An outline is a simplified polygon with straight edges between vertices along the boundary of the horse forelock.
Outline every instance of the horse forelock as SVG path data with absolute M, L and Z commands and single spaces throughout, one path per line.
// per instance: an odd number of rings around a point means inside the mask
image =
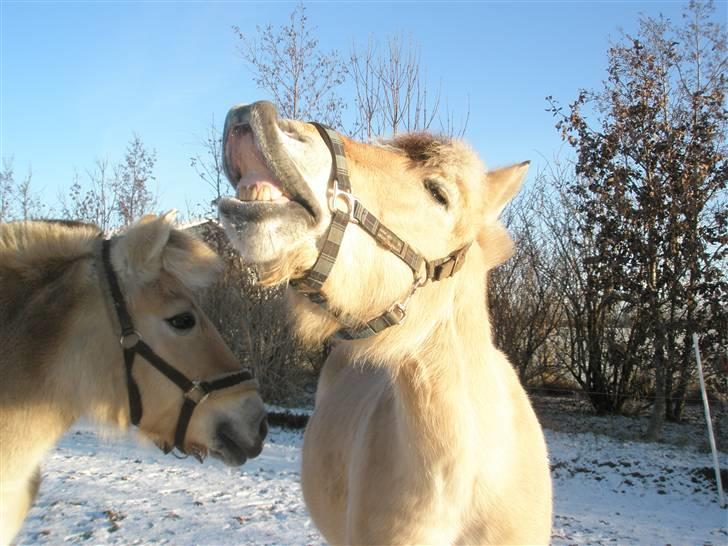
M 395 136 L 392 140 L 387 142 L 388 145 L 403 152 L 412 160 L 418 162 L 425 162 L 437 156 L 443 148 L 452 142 L 450 138 L 440 135 L 436 135 L 424 132 L 413 132 Z

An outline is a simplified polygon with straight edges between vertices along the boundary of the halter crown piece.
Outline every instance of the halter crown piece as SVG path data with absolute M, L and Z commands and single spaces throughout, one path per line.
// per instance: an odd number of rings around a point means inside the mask
M 342 140 L 336 131 L 324 125 L 313 122 L 332 154 L 332 167 L 329 182 L 330 196 L 328 204 L 333 217 L 322 248 L 314 265 L 304 278 L 291 281 L 291 285 L 306 298 L 322 307 L 345 325 L 333 335 L 339 338 L 349 340 L 371 337 L 387 328 L 401 323 L 406 317 L 407 306 L 413 294 L 429 281 L 437 281 L 451 277 L 462 267 L 465 255 L 471 243 L 467 244 L 444 258 L 428 261 L 383 224 L 352 194 L 346 159 Z M 357 224 L 381 246 L 401 259 L 413 271 L 413 282 L 411 290 L 403 300 L 396 302 L 383 313 L 361 325 L 353 324 L 336 309 L 331 306 L 322 291 L 323 285 L 329 276 L 338 255 L 346 228 L 350 223 Z M 336 203 L 345 203 L 347 210 L 341 210 Z
M 138 386 L 132 375 L 132 368 L 137 354 L 144 358 L 147 362 L 180 388 L 183 394 L 183 401 L 176 427 L 174 445 L 180 452 L 185 453 L 184 444 L 187 428 L 195 408 L 206 400 L 211 393 L 233 387 L 243 383 L 256 381 L 251 370 L 247 369 L 220 375 L 210 380 L 192 381 L 158 355 L 153 350 L 142 338 L 141 334 L 135 329 L 124 299 L 118 280 L 111 263 L 111 240 L 102 240 L 102 267 L 106 274 L 106 281 L 121 330 L 120 342 L 124 356 L 131 422 L 137 427 L 143 415 L 142 401 Z M 161 449 L 167 454 L 171 449 L 166 446 Z

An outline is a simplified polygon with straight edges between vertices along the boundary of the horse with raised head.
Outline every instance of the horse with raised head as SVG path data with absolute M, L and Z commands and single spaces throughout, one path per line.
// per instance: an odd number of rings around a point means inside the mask
M 241 366 L 194 300 L 193 291 L 208 284 L 220 267 L 219 259 L 204 243 L 172 227 L 173 214 L 159 217 L 146 217 L 119 236 L 104 241 L 97 226 L 72 222 L 35 221 L 0 224 L 0 545 L 8 544 L 17 532 L 38 490 L 40 460 L 74 421 L 83 416 L 124 429 L 131 423 L 166 452 L 175 447 L 202 460 L 208 453 L 230 465 L 239 465 L 260 453 L 267 428 L 264 406 L 251 373 Z
M 401 135 L 383 144 L 364 144 L 345 138 L 324 126 L 279 118 L 272 103 L 262 102 L 231 109 L 224 130 L 224 166 L 237 195 L 220 202 L 220 211 L 230 239 L 247 261 L 257 264 L 263 283 L 289 283 L 290 308 L 298 335 L 315 343 L 335 335 L 339 340 L 321 370 L 314 411 L 304 436 L 302 471 L 303 495 L 313 520 L 328 542 L 340 544 L 547 544 L 550 539 L 552 500 L 547 452 L 542 431 L 525 392 L 506 357 L 493 344 L 486 305 L 486 272 L 509 257 L 512 242 L 498 219 L 503 208 L 518 191 L 528 168 L 528 163 L 487 171 L 475 153 L 462 141 L 422 133 Z

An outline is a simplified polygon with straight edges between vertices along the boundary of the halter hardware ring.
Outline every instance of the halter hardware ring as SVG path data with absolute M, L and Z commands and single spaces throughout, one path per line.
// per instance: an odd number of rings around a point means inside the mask
M 402 301 L 396 302 L 386 310 L 386 315 L 394 320 L 389 321 L 395 324 L 401 324 L 407 318 L 407 308 L 411 299 L 417 290 L 426 283 L 427 279 L 420 277 L 415 280 L 409 293 Z
M 201 403 L 205 401 L 208 397 L 210 393 L 204 390 L 201 386 L 200 382 L 196 381 L 193 381 L 193 386 L 188 391 L 184 393 L 184 397 L 192 402 L 196 405 Z M 192 394 L 194 393 L 200 393 L 198 394 Z
M 388 309 L 386 314 L 388 318 L 393 319 L 389 321 L 393 324 L 400 324 L 404 322 L 407 317 L 406 309 L 409 297 L 402 302 L 397 302 Z
M 355 221 L 354 216 L 353 216 L 357 200 L 355 196 L 348 192 L 339 190 L 338 182 L 334 178 L 332 185 L 331 195 L 329 201 L 329 207 L 332 212 L 340 211 L 347 214 L 350 218 L 350 221 Z M 338 203 L 346 204 L 347 210 L 342 210 L 337 207 Z
M 131 349 L 135 347 L 143 338 L 141 334 L 136 330 L 132 330 L 121 335 L 119 342 L 123 349 Z

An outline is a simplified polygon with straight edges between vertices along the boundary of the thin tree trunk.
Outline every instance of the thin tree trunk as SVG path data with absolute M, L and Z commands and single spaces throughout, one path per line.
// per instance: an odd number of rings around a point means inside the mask
M 665 335 L 663 327 L 656 322 L 654 341 L 654 352 L 653 363 L 655 371 L 655 382 L 654 403 L 647 431 L 646 436 L 649 441 L 656 441 L 660 439 L 665 419 L 665 402 L 666 374 L 664 352 L 664 342 Z M 654 315 L 660 313 L 653 313 L 653 321 L 659 321 L 659 316 L 655 317 Z

